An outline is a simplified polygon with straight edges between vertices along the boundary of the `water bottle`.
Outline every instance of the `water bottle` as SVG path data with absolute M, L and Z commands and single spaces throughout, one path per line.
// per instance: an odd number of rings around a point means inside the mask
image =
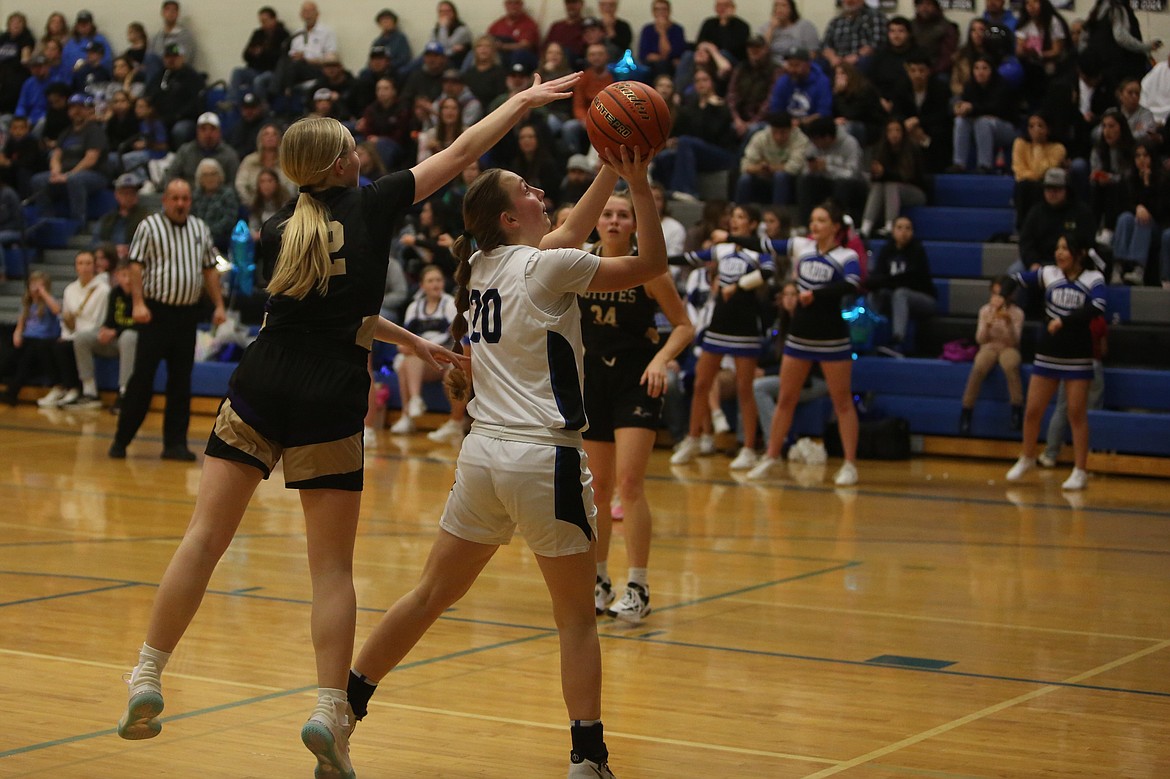
M 627 80 L 645 81 L 649 74 L 648 69 L 641 66 L 636 63 L 630 49 L 626 49 L 625 53 L 617 62 L 613 63 L 608 66 L 616 81 Z
M 233 272 L 233 285 L 243 296 L 250 296 L 253 290 L 254 276 L 254 244 L 249 224 L 243 219 L 239 219 L 233 229 L 231 237 L 231 248 Z

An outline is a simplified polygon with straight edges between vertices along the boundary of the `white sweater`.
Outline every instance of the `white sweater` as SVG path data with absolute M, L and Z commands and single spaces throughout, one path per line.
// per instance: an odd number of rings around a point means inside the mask
M 72 340 L 76 333 L 99 329 L 105 320 L 110 289 L 104 277 L 97 276 L 84 286 L 76 279 L 66 286 L 62 296 L 62 307 L 61 316 L 62 340 Z M 73 327 L 68 326 L 67 321 L 73 318 Z

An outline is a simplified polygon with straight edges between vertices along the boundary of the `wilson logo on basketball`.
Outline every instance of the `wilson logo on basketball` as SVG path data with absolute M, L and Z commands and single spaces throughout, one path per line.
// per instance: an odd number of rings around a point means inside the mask
M 649 120 L 649 112 L 646 105 L 646 100 L 623 82 L 615 85 L 613 88 L 621 93 L 628 101 L 641 118 Z
M 631 134 L 631 129 L 624 124 L 607 109 L 598 98 L 594 98 L 593 105 L 594 110 L 604 118 L 607 123 L 623 138 L 628 138 Z

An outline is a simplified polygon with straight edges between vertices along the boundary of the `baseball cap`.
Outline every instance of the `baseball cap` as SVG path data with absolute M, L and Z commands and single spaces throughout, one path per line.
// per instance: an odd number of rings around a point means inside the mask
M 29 62 L 29 66 L 36 66 L 47 65 L 48 61 L 46 57 L 42 54 L 39 54 L 32 57 Z
M 330 65 L 340 65 L 340 59 L 337 53 L 333 52 L 328 52 L 323 55 L 321 61 L 321 66 Z
M 241 99 L 241 105 L 247 107 L 253 107 L 261 105 L 261 101 L 258 96 L 253 93 L 249 92 L 243 95 Z
M 313 94 L 313 100 L 314 102 L 322 100 L 333 100 L 333 91 L 327 88 L 318 88 Z
M 388 57 L 388 53 L 385 47 L 378 45 L 376 45 L 371 47 L 368 54 L 369 58 L 382 57 Z
M 94 101 L 92 97 L 83 93 L 75 93 L 69 97 L 68 105 L 72 106 L 75 105 L 90 106 L 94 105 Z
M 171 43 L 166 45 L 163 52 L 163 56 L 180 56 L 184 55 L 183 47 L 177 43 Z
M 751 47 L 766 46 L 767 42 L 762 35 L 752 35 L 747 41 L 747 46 Z
M 525 63 L 517 62 L 512 65 L 509 71 L 509 75 L 514 75 L 529 76 L 533 73 L 533 69 Z
M 585 17 L 582 22 L 582 28 L 602 27 L 601 22 L 597 18 L 593 17 Z
M 99 42 L 95 40 L 90 42 L 85 49 L 87 53 L 94 52 L 105 54 L 105 47 Z
M 442 75 L 442 80 L 447 81 L 457 81 L 462 82 L 462 76 L 460 70 L 453 68 L 447 68 Z
M 1046 188 L 1062 188 L 1067 187 L 1068 181 L 1067 172 L 1062 168 L 1054 167 L 1048 169 L 1043 176 L 1043 186 Z
M 578 154 L 571 155 L 567 163 L 567 169 L 583 171 L 591 173 L 595 171 L 589 159 L 585 154 Z
M 786 54 L 786 59 L 792 59 L 805 62 L 810 61 L 810 54 L 807 48 L 799 47 L 793 47 L 788 50 Z
M 219 116 L 215 113 L 210 111 L 200 114 L 197 120 L 197 126 L 210 125 L 219 128 L 221 124 Z
M 442 44 L 437 41 L 433 40 L 426 44 L 423 50 L 423 54 L 446 54 L 445 50 L 442 45 Z
M 131 188 L 138 190 L 143 184 L 138 177 L 131 173 L 123 173 L 115 180 L 114 185 L 116 189 Z
M 77 13 L 76 18 L 76 22 L 93 22 L 93 17 L 92 13 L 87 10 L 82 10 Z

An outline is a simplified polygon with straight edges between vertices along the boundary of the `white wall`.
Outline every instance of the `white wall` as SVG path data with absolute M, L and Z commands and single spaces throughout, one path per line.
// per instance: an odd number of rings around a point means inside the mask
M 271 4 L 291 32 L 300 26 L 298 1 L 181 0 L 184 20 L 197 36 L 200 48 L 200 69 L 208 72 L 212 78 L 227 78 L 232 68 L 241 63 L 241 53 L 252 30 L 257 26 L 255 9 Z M 435 3 L 397 0 L 318 0 L 322 23 L 331 26 L 338 35 L 346 68 L 355 69 L 364 63 L 370 42 L 378 33 L 373 19 L 378 10 L 388 6 L 400 15 L 400 25 L 417 52 L 433 28 Z M 71 23 L 78 9 L 91 10 L 100 29 L 118 53 L 126 47 L 125 31 L 127 23 L 140 20 L 152 35 L 160 26 L 159 10 L 162 0 L 60 0 L 0 0 L 0 16 L 23 10 L 35 35 L 39 37 L 51 8 L 64 12 Z M 455 0 L 457 7 L 474 34 L 482 33 L 502 12 L 501 0 Z M 692 41 L 703 19 L 713 14 L 712 0 L 674 0 L 674 18 L 685 27 Z M 1170 44 L 1170 14 L 1143 12 L 1139 13 L 1145 40 L 1159 38 Z M 796 0 L 802 14 L 822 32 L 834 12 L 832 0 Z M 635 45 L 639 28 L 650 20 L 650 0 L 622 0 L 618 13 L 634 27 Z M 530 11 L 544 29 L 564 13 L 561 0 L 527 0 Z M 754 28 L 770 15 L 771 0 L 739 0 L 738 13 Z M 1069 20 L 1088 13 L 1092 0 L 1076 0 L 1076 11 L 1064 12 Z M 971 13 L 951 12 L 947 14 L 965 30 Z M 898 14 L 913 15 L 913 0 L 899 0 Z M 597 6 L 586 0 L 586 12 Z M 977 7 L 982 8 L 982 0 L 976 0 Z

